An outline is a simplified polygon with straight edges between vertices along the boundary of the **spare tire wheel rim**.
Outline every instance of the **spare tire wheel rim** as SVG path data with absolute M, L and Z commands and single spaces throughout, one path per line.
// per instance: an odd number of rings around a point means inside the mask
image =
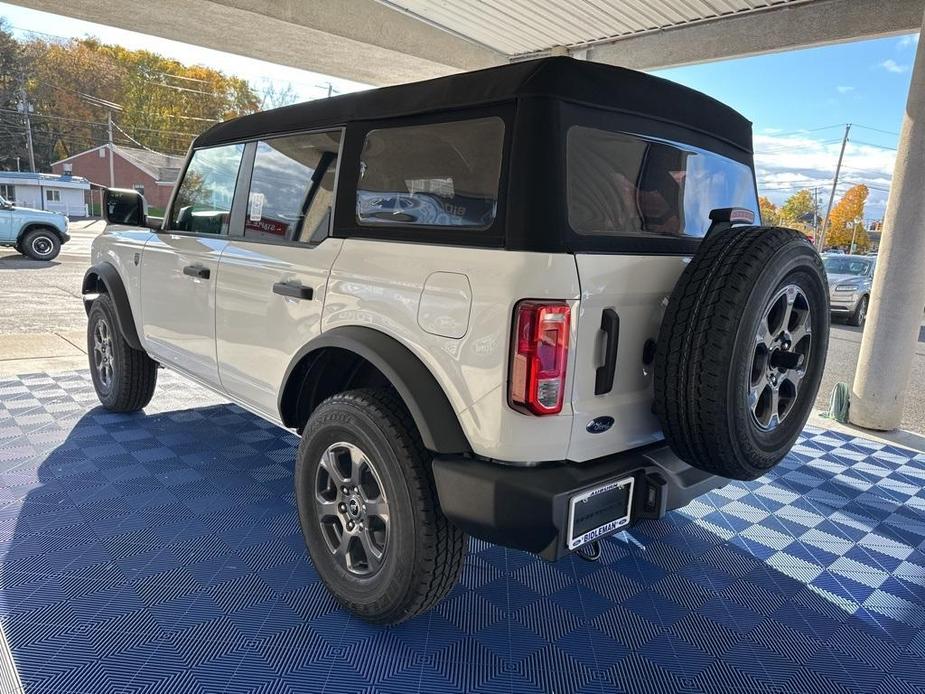
M 788 284 L 777 291 L 767 303 L 757 326 L 752 365 L 748 386 L 748 403 L 754 423 L 762 431 L 773 431 L 794 411 L 811 356 L 811 343 L 812 337 L 810 304 L 804 291 L 797 284 Z
M 33 251 L 36 255 L 41 256 L 49 255 L 53 249 L 53 245 L 51 240 L 44 236 L 37 236 L 32 240 L 31 245 Z
M 354 576 L 367 577 L 373 575 L 381 568 L 387 547 L 390 525 L 389 506 L 379 474 L 371 459 L 356 445 L 344 441 L 329 445 L 322 455 L 316 470 L 314 489 L 316 516 L 326 546 L 339 566 Z

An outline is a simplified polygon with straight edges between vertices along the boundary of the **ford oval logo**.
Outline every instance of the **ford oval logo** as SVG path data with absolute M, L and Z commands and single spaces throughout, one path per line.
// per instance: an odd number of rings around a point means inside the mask
M 586 427 L 586 431 L 592 434 L 597 434 L 604 433 L 612 427 L 614 423 L 614 418 L 609 416 L 602 416 L 594 419 L 589 422 Z

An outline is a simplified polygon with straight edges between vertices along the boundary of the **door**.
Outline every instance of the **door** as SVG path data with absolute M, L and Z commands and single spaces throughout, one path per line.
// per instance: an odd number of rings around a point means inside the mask
M 752 169 L 743 163 L 688 145 L 576 125 L 567 134 L 567 202 L 569 227 L 591 250 L 574 254 L 582 296 L 577 324 L 575 366 L 572 399 L 574 416 L 569 448 L 570 460 L 583 461 L 656 441 L 664 436 L 653 412 L 653 357 L 666 304 L 687 262 L 684 252 L 691 238 L 700 238 L 709 230 L 711 209 L 740 206 L 758 212 Z
M 342 132 L 338 130 L 280 137 L 257 142 L 247 194 L 247 207 L 241 229 L 234 229 L 221 259 L 218 275 L 216 309 L 217 353 L 221 383 L 225 391 L 236 400 L 273 419 L 278 419 L 278 395 L 287 368 L 298 351 L 320 332 L 320 323 L 329 273 L 343 241 L 328 237 Z
M 214 387 L 220 387 L 215 350 L 215 300 L 220 256 L 227 246 L 235 189 L 245 145 L 237 144 L 194 151 L 174 200 L 165 230 L 153 235 L 143 249 L 140 274 L 142 327 L 146 346 L 152 357 Z
M 13 218 L 13 211 L 4 206 L 0 206 L 0 243 L 6 243 L 15 241 L 16 236 L 14 231 Z

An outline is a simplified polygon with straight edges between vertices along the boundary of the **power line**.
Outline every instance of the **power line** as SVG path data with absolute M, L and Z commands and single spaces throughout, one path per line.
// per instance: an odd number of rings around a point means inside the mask
M 106 122 L 93 121 L 41 113 L 32 112 L 31 116 L 36 117 L 65 121 L 98 126 L 106 126 Z M 126 126 L 132 129 L 145 130 L 151 132 L 163 133 L 181 135 L 187 135 L 191 137 L 196 137 L 200 133 L 195 133 L 179 131 L 163 130 L 141 126 Z M 0 113 L 9 113 L 21 116 L 20 112 L 14 109 L 8 109 L 0 108 Z M 218 122 L 208 119 L 200 119 L 212 122 Z M 161 114 L 168 116 L 172 114 Z
M 861 129 L 877 132 L 888 135 L 899 136 L 898 132 L 889 131 L 869 126 L 859 125 L 854 126 Z
M 852 142 L 857 145 L 863 145 L 872 147 L 886 150 L 897 151 L 896 147 L 887 146 L 863 141 L 853 140 Z

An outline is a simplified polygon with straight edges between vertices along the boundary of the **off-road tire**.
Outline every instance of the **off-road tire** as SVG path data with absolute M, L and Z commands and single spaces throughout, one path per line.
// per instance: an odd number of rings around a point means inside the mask
M 327 587 L 341 605 L 363 619 L 378 624 L 395 624 L 425 612 L 446 596 L 456 583 L 467 548 L 467 536 L 448 521 L 440 509 L 430 465 L 431 458 L 405 406 L 392 390 L 375 388 L 354 390 L 335 395 L 322 402 L 312 414 L 303 432 L 294 477 L 300 520 L 308 549 L 315 567 Z M 316 497 L 314 490 L 317 469 L 324 451 L 335 442 L 347 442 L 363 450 L 375 466 L 389 501 L 390 527 L 381 567 L 370 577 L 357 577 L 337 563 L 324 540 L 315 507 Z
M 27 232 L 19 244 L 20 252 L 24 255 L 35 260 L 44 261 L 50 261 L 57 257 L 60 251 L 61 245 L 60 239 L 55 231 L 45 228 L 38 228 Z M 43 252 L 44 247 L 48 249 L 47 252 Z
M 157 378 L 157 363 L 148 356 L 146 352 L 134 349 L 127 343 L 119 329 L 111 297 L 103 292 L 92 302 L 88 317 L 87 344 L 91 375 L 96 393 L 102 405 L 109 410 L 117 412 L 132 412 L 142 409 L 150 402 L 155 390 Z M 95 332 L 100 321 L 105 321 L 111 337 L 111 353 L 112 357 L 111 382 L 107 385 L 103 383 L 95 361 Z
M 654 374 L 655 409 L 668 443 L 677 455 L 694 467 L 728 478 L 752 480 L 768 472 L 788 453 L 805 424 L 815 400 L 824 367 L 829 331 L 829 308 L 826 281 L 821 258 L 806 238 L 797 231 L 773 227 L 735 227 L 707 237 L 680 277 L 668 303 L 657 343 Z M 787 415 L 771 430 L 763 430 L 754 417 L 747 393 L 751 382 L 757 330 L 768 304 L 782 288 L 796 286 L 803 292 L 810 309 L 808 321 L 812 331 L 804 375 Z
M 859 301 L 857 305 L 848 318 L 848 323 L 855 327 L 862 327 L 866 320 L 866 315 L 869 308 L 869 297 L 865 294 Z

